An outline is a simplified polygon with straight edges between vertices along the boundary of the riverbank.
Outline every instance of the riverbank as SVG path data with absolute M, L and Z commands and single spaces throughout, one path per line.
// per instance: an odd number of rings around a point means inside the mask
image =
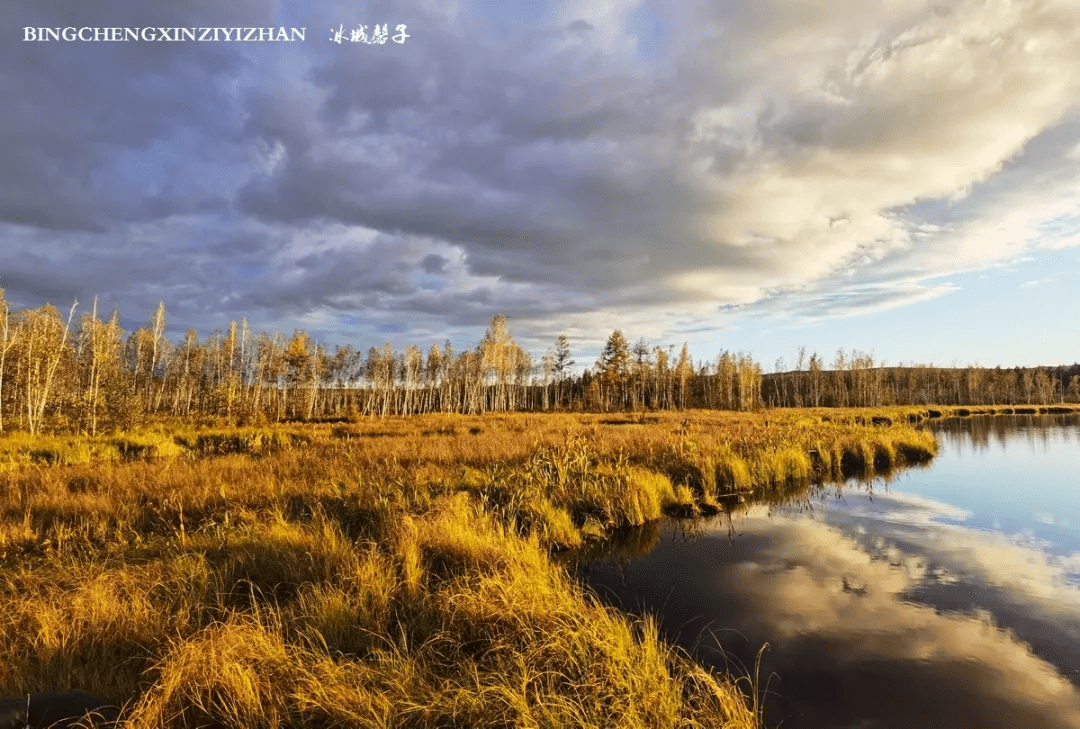
M 802 411 L 827 418 L 849 419 L 855 422 L 876 422 L 876 424 L 890 424 L 894 422 L 918 423 L 923 421 L 947 417 L 965 417 L 977 415 L 1019 415 L 1064 414 L 1080 413 L 1080 404 L 1072 403 L 1060 403 L 1056 404 L 1028 405 L 932 406 L 890 406 L 874 408 L 807 408 Z
M 667 520 L 623 532 L 609 541 L 565 554 L 568 565 L 609 604 L 639 614 L 655 614 L 668 635 L 709 666 L 754 665 L 757 652 L 768 642 L 759 674 L 770 679 L 764 726 L 809 729 L 884 725 L 904 729 L 946 725 L 982 728 L 1080 726 L 1080 631 L 1080 599 L 1072 566 L 1061 557 L 1080 551 L 1080 492 L 1073 488 L 1080 415 L 1019 415 L 933 419 L 926 423 L 942 447 L 929 468 L 910 469 L 887 483 L 829 485 L 795 494 L 786 506 L 749 500 L 716 518 L 691 520 Z
M 785 488 L 803 480 L 870 474 L 933 457 L 933 437 L 906 424 L 857 423 L 858 412 L 775 411 L 755 414 L 696 411 L 680 414 L 441 416 L 258 428 L 168 423 L 98 438 L 5 436 L 0 439 L 0 566 L 0 619 L 7 646 L 0 658 L 0 695 L 62 687 L 86 688 L 127 704 L 126 727 L 182 727 L 214 722 L 238 726 L 683 726 L 754 727 L 756 686 L 705 670 L 659 639 L 656 626 L 603 607 L 550 559 L 551 552 L 606 538 L 617 527 L 654 521 L 664 513 L 690 514 L 720 509 L 726 497 Z

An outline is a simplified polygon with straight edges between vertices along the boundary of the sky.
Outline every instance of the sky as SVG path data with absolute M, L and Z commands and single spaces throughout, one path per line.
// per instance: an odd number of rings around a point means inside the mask
M 749 352 L 768 370 L 792 365 L 800 344 L 831 361 L 838 348 L 873 353 L 879 362 L 997 366 L 1070 364 L 1080 359 L 1080 4 L 1072 0 L 707 0 L 433 0 L 352 2 L 247 0 L 147 3 L 130 0 L 5 0 L 0 18 L 0 284 L 14 308 L 42 306 L 119 309 L 128 330 L 143 325 L 163 300 L 172 339 L 194 327 L 202 337 L 245 316 L 254 331 L 307 331 L 323 342 L 357 347 L 454 342 L 457 349 L 476 345 L 493 314 L 506 314 L 516 340 L 538 357 L 565 333 L 580 365 L 590 365 L 613 329 L 662 347 L 688 342 L 696 359 L 713 359 L 722 349 Z M 27 27 L 305 27 L 303 42 L 27 42 Z M 383 24 L 403 42 L 353 43 L 349 31 Z

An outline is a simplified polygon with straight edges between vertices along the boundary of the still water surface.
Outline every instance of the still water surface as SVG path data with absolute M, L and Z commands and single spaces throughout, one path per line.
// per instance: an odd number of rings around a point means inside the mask
M 583 561 L 578 572 L 605 599 L 627 610 L 657 614 L 668 636 L 713 666 L 753 669 L 758 650 L 767 642 L 760 669 L 766 727 L 789 729 L 1080 727 L 1080 416 L 980 416 L 932 424 L 941 444 L 940 454 L 928 468 L 905 471 L 886 481 L 819 488 L 785 505 L 744 505 L 730 513 L 699 522 L 671 521 L 627 534 L 619 543 Z

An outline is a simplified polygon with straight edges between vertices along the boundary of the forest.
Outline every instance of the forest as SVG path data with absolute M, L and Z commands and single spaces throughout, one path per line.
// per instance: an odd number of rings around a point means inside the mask
M 316 341 L 303 329 L 290 335 L 250 331 L 246 319 L 201 338 L 193 328 L 175 344 L 166 337 L 166 306 L 160 303 L 145 326 L 126 333 L 117 310 L 102 319 L 95 306 L 80 313 L 76 303 L 65 315 L 53 305 L 12 311 L 0 288 L 0 430 L 97 432 L 103 428 L 124 428 L 147 416 L 220 416 L 250 422 L 372 417 L 407 414 L 563 411 L 611 412 L 700 408 L 744 411 L 770 407 L 840 407 L 902 405 L 991 405 L 1080 402 L 1080 365 L 1026 368 L 938 367 L 927 365 L 885 366 L 868 353 L 838 351 L 831 362 L 800 348 L 793 369 L 778 360 L 774 372 L 766 374 L 750 354 L 723 350 L 711 359 L 693 359 L 686 344 L 680 349 L 651 345 L 641 338 L 633 345 L 621 331 L 612 332 L 595 364 L 576 372 L 571 342 L 560 334 L 546 353 L 536 358 L 513 340 L 505 315 L 494 315 L 482 340 L 474 348 L 457 351 L 450 342 L 395 351 L 389 342 L 363 351 Z

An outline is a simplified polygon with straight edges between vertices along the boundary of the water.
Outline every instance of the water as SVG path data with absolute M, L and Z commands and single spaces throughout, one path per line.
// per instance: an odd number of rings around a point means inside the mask
M 585 558 L 578 572 L 604 599 L 633 612 L 657 613 L 668 636 L 712 666 L 753 670 L 758 650 L 767 642 L 759 670 L 766 726 L 786 729 L 1033 728 L 1080 727 L 1080 416 L 986 416 L 935 423 L 942 452 L 928 468 L 904 471 L 889 482 L 823 488 L 785 506 L 750 505 L 729 515 L 696 522 L 672 521 L 629 533 L 605 553 Z

